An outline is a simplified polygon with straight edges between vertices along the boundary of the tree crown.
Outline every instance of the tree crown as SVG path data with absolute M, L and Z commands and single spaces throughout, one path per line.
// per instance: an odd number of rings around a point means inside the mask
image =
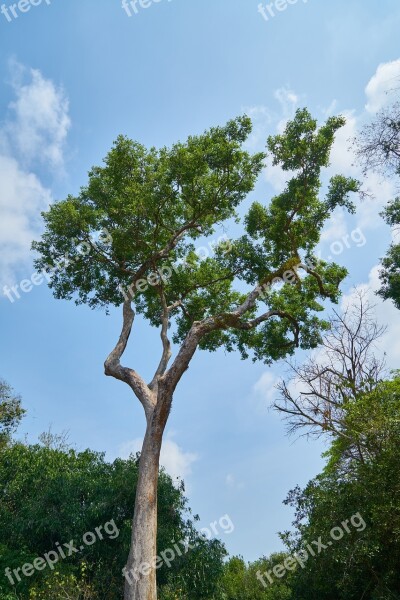
M 252 128 L 249 117 L 240 117 L 169 148 L 147 148 L 120 135 L 102 165 L 91 169 L 87 186 L 82 188 L 80 194 L 56 203 L 44 214 L 46 229 L 41 239 L 32 246 L 40 253 L 35 266 L 51 272 L 50 286 L 57 298 L 75 299 L 94 308 L 131 303 L 152 325 L 167 328 L 174 321 L 174 341 L 182 342 L 196 323 L 203 325 L 199 346 L 212 350 L 224 345 L 228 351 L 238 348 L 244 358 L 251 351 L 256 359 L 273 360 L 292 352 L 296 346 L 310 347 L 319 342 L 319 331 L 327 325 L 315 315 L 323 310 L 322 301 L 327 298 L 336 303 L 339 293 L 339 285 L 346 274 L 344 267 L 315 260 L 314 251 L 326 221 L 338 205 L 354 210 L 348 194 L 359 190 L 358 181 L 338 175 L 331 178 L 325 198 L 320 198 L 322 169 L 328 166 L 330 152 L 336 131 L 345 124 L 342 117 L 331 117 L 320 128 L 306 109 L 298 111 L 283 133 L 269 138 L 267 147 L 275 165 L 280 165 L 291 177 L 282 193 L 275 196 L 267 206 L 255 201 L 243 220 L 244 234 L 237 239 L 216 246 L 213 256 L 201 260 L 196 252 L 195 241 L 213 235 L 216 228 L 237 217 L 237 207 L 253 189 L 264 163 L 265 153 L 251 154 L 243 148 Z

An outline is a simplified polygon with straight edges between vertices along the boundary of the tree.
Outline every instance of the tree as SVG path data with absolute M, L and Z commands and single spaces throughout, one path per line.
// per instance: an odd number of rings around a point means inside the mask
M 214 256 L 201 260 L 195 250 L 194 241 L 213 236 L 217 228 L 237 216 L 237 208 L 253 188 L 263 165 L 264 153 L 250 154 L 242 148 L 252 129 L 249 117 L 240 117 L 169 148 L 149 149 L 122 136 L 118 138 L 105 160 L 105 165 L 91 169 L 88 184 L 80 193 L 55 204 L 44 215 L 47 230 L 33 247 L 40 253 L 35 265 L 47 273 L 56 298 L 71 299 L 96 307 L 122 306 L 123 322 L 119 340 L 105 362 L 105 374 L 128 384 L 143 406 L 147 424 L 141 456 L 133 522 L 131 550 L 127 562 L 127 571 L 141 575 L 125 589 L 125 600 L 154 600 L 156 596 L 156 573 L 157 485 L 161 444 L 176 387 L 198 348 L 213 351 L 224 346 L 228 352 L 238 349 L 244 359 L 252 352 L 254 358 L 269 363 L 293 353 L 297 347 L 315 347 L 326 324 L 318 315 L 326 298 L 336 303 L 346 270 L 337 265 L 316 261 L 313 254 L 324 224 L 337 205 L 355 210 L 348 196 L 359 189 L 359 182 L 339 175 L 332 178 L 325 199 L 319 199 L 321 170 L 327 166 L 335 133 L 345 123 L 342 117 L 331 117 L 319 129 L 307 110 L 299 110 L 283 134 L 268 138 L 268 147 L 274 163 L 292 175 L 283 193 L 273 198 L 267 207 L 255 201 L 244 219 L 245 234 L 227 246 L 217 244 Z M 122 366 L 120 361 L 128 342 L 136 311 L 160 330 L 162 348 L 159 362 L 151 382 L 147 383 L 134 369 Z M 171 329 L 173 342 L 179 346 L 172 362 Z
M 8 439 L 10 435 L 17 427 L 25 412 L 21 405 L 21 398 L 15 393 L 13 389 L 8 383 L 1 379 L 0 380 L 0 443 Z
M 314 540 L 321 539 L 325 547 L 316 557 L 310 557 L 304 568 L 297 571 L 292 582 L 294 597 L 300 600 L 377 600 L 398 599 L 400 595 L 399 577 L 400 561 L 400 513 L 398 499 L 400 491 L 399 463 L 400 457 L 400 378 L 396 376 L 391 380 L 380 382 L 373 390 L 361 393 L 357 402 L 350 405 L 346 417 L 346 428 L 353 439 L 359 439 L 365 453 L 365 461 L 349 456 L 347 438 L 336 438 L 327 454 L 328 463 L 323 472 L 308 484 L 304 490 L 297 488 L 290 493 L 286 502 L 296 508 L 295 528 L 297 534 L 286 533 L 287 549 L 293 553 L 305 548 Z M 342 526 L 343 536 L 335 535 L 337 541 L 332 541 L 330 529 L 361 513 L 347 530 Z
M 267 558 L 264 557 L 252 563 L 246 564 L 241 557 L 232 557 L 227 563 L 225 567 L 225 573 L 223 583 L 223 600 L 295 600 L 291 590 L 292 573 L 288 572 L 284 578 L 276 578 L 269 581 L 265 573 L 271 574 L 274 567 L 280 567 L 289 556 L 284 553 L 276 553 Z
M 304 429 L 307 435 L 319 436 L 328 435 L 334 438 L 342 438 L 348 441 L 348 452 L 363 461 L 364 451 L 361 441 L 352 437 L 352 430 L 347 427 L 348 412 L 366 392 L 372 392 L 385 375 L 385 358 L 378 359 L 375 355 L 375 345 L 385 331 L 385 327 L 378 325 L 374 319 L 374 306 L 370 304 L 363 291 L 356 291 L 356 299 L 341 313 L 335 311 L 330 321 L 330 327 L 323 337 L 321 345 L 316 354 L 307 359 L 303 365 L 299 366 L 289 362 L 289 372 L 291 376 L 288 381 L 283 380 L 277 386 L 280 392 L 280 399 L 275 402 L 274 407 L 286 417 L 290 434 Z
M 400 162 L 400 102 L 396 102 L 389 107 L 382 110 L 377 114 L 375 120 L 363 128 L 359 137 L 356 142 L 357 155 L 363 166 L 364 174 L 371 170 L 385 175 L 399 174 Z
M 400 103 L 396 102 L 391 106 L 382 110 L 371 124 L 365 126 L 356 142 L 358 158 L 363 166 L 365 172 L 372 170 L 384 175 L 400 175 Z M 386 255 L 382 260 L 382 268 L 380 275 L 382 285 L 378 293 L 384 300 L 391 299 L 398 308 L 400 308 L 400 244 L 393 241 Z M 388 203 L 381 214 L 388 225 L 394 228 L 400 227 L 400 198 L 398 197 Z

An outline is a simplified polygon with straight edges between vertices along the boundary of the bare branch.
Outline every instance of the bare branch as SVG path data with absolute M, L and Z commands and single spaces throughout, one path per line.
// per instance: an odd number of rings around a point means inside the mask
M 341 314 L 335 312 L 331 322 L 331 329 L 324 337 L 321 348 L 317 355 L 310 358 L 300 367 L 289 363 L 291 376 L 288 383 L 282 381 L 278 386 L 282 398 L 274 404 L 274 408 L 285 415 L 288 425 L 289 434 L 305 429 L 307 435 L 320 436 L 327 433 L 336 437 L 341 437 L 351 441 L 352 450 L 362 461 L 365 449 L 346 433 L 346 409 L 348 404 L 356 400 L 361 394 L 373 390 L 385 374 L 385 358 L 379 359 L 375 356 L 375 342 L 384 334 L 385 328 L 374 322 L 373 307 L 368 301 L 363 292 L 359 292 L 355 304 L 350 306 Z
M 120 360 L 126 348 L 127 344 L 133 325 L 135 314 L 129 301 L 125 301 L 123 305 L 123 324 L 121 333 L 118 341 L 115 347 L 106 360 L 104 364 L 105 370 L 105 375 L 113 377 L 128 384 L 142 404 L 144 408 L 147 420 L 148 420 L 155 405 L 155 400 L 152 392 L 145 382 L 135 370 L 121 366 Z

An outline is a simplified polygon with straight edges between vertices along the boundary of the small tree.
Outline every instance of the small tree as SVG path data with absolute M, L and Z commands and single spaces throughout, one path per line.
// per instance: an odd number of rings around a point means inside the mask
M 279 382 L 280 399 L 275 402 L 275 409 L 284 414 L 289 426 L 289 433 L 305 430 L 307 435 L 314 435 L 318 437 L 325 434 L 346 440 L 348 451 L 351 456 L 363 460 L 365 450 L 361 441 L 348 426 L 348 414 L 351 409 L 365 394 L 373 391 L 385 375 L 385 358 L 376 358 L 376 343 L 384 333 L 386 328 L 377 324 L 374 318 L 374 306 L 369 303 L 363 291 L 358 290 L 354 303 L 348 306 L 341 314 L 335 311 L 330 321 L 330 328 L 323 337 L 321 347 L 301 367 L 289 362 L 290 380 Z
M 343 267 L 314 260 L 313 254 L 324 224 L 337 205 L 353 210 L 348 193 L 358 191 L 358 181 L 340 176 L 332 178 L 325 199 L 319 199 L 321 169 L 328 166 L 330 151 L 336 131 L 344 124 L 344 118 L 332 117 L 319 129 L 307 110 L 299 110 L 282 135 L 269 138 L 268 147 L 274 162 L 292 175 L 283 193 L 273 198 L 267 207 L 255 201 L 244 220 L 245 234 L 227 246 L 217 244 L 214 256 L 201 260 L 195 250 L 195 241 L 212 235 L 217 227 L 237 216 L 236 209 L 252 189 L 263 166 L 264 153 L 250 154 L 242 148 L 251 131 L 251 119 L 241 117 L 169 148 L 149 149 L 124 137 L 119 137 L 105 160 L 105 165 L 91 169 L 88 184 L 80 193 L 55 204 L 44 215 L 46 229 L 41 241 L 33 244 L 40 255 L 35 264 L 49 273 L 50 285 L 57 298 L 72 299 L 93 307 L 123 306 L 123 323 L 119 340 L 105 362 L 105 373 L 128 384 L 144 408 L 147 424 L 141 456 L 132 532 L 132 543 L 127 565 L 131 583 L 125 583 L 125 600 L 152 600 L 156 598 L 156 524 L 157 484 L 161 443 L 176 387 L 198 348 L 214 351 L 222 347 L 269 363 L 293 353 L 297 347 L 310 348 L 320 342 L 320 332 L 328 325 L 316 315 L 323 310 L 321 300 L 337 301 L 340 283 L 347 273 Z M 151 326 L 159 327 L 162 347 L 161 356 L 151 381 L 147 383 L 134 369 L 122 366 L 120 361 L 132 330 L 135 312 L 141 313 Z M 173 342 L 179 346 L 172 362 L 170 329 Z

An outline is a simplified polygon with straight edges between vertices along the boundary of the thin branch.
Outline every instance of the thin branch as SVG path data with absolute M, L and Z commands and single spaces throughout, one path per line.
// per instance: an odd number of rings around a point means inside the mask
M 158 288 L 163 311 L 161 318 L 162 323 L 160 335 L 163 348 L 162 357 L 152 380 L 149 385 L 149 389 L 157 391 L 158 383 L 160 378 L 165 372 L 172 354 L 170 341 L 168 337 L 169 317 L 169 308 L 167 304 L 164 290 L 162 284 Z
M 118 341 L 115 347 L 107 358 L 104 364 L 105 370 L 105 375 L 113 377 L 128 384 L 142 404 L 144 408 L 147 420 L 149 418 L 154 407 L 155 403 L 154 395 L 145 382 L 137 372 L 129 368 L 123 367 L 120 362 L 122 356 L 126 348 L 133 325 L 135 314 L 129 301 L 125 301 L 123 305 L 123 324 L 121 333 Z

